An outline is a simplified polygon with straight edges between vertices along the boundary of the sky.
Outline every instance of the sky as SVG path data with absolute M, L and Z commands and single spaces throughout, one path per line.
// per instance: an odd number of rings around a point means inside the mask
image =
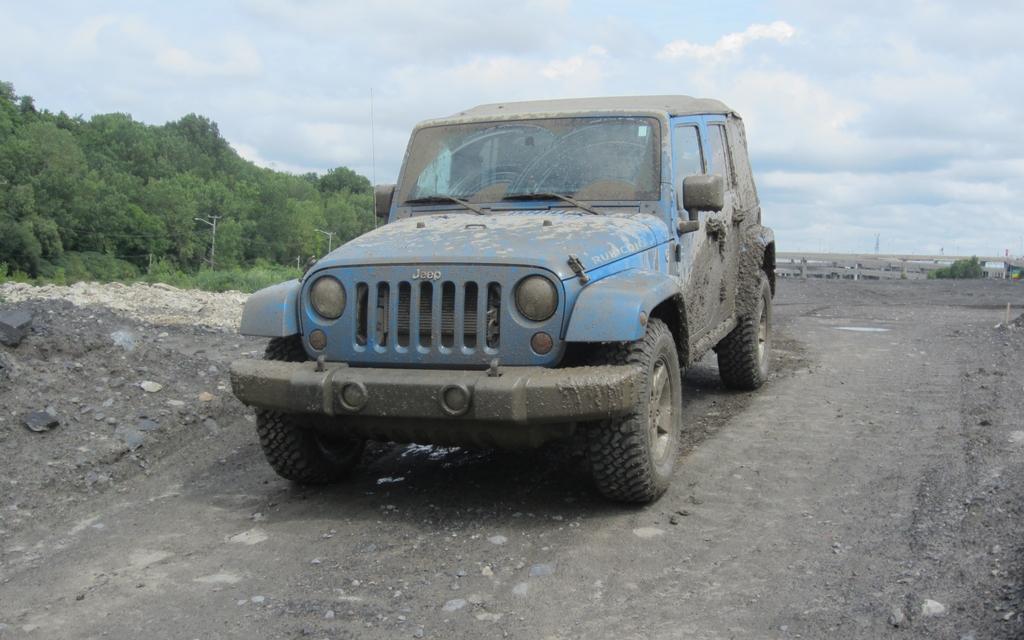
M 775 229 L 778 250 L 874 253 L 877 237 L 880 253 L 999 256 L 1024 254 L 1024 2 L 1014 1 L 742 0 L 633 0 L 629 2 L 556 0 L 307 0 L 19 2 L 0 2 L 0 79 L 35 99 L 37 107 L 84 116 L 120 111 L 149 124 L 162 124 L 192 112 L 211 118 L 238 153 L 260 165 L 297 173 L 347 166 L 380 183 L 394 182 L 414 123 L 490 102 L 609 95 L 680 94 L 720 99 L 743 116 L 765 223 Z

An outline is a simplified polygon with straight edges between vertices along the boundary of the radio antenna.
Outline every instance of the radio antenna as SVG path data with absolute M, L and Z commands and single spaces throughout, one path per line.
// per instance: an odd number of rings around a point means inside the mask
M 372 178 L 373 186 L 376 187 L 375 166 L 375 147 L 374 124 L 373 93 L 372 87 L 370 90 L 370 105 L 371 127 L 371 151 L 372 173 Z
M 375 145 L 374 124 L 373 101 L 373 92 L 371 86 L 370 91 L 370 105 L 371 127 L 371 169 L 372 183 L 375 191 L 376 184 L 375 169 Z M 377 227 L 378 222 L 377 220 L 376 211 L 374 213 L 375 230 Z M 374 207 L 376 206 L 374 202 Z

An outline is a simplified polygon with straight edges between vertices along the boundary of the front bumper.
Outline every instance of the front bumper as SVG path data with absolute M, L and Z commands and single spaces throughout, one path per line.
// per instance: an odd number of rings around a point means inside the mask
M 489 371 L 358 368 L 336 363 L 326 363 L 321 371 L 317 371 L 317 363 L 255 360 L 242 360 L 232 363 L 230 370 L 233 394 L 244 404 L 278 412 L 333 417 L 436 420 L 463 422 L 498 423 L 521 426 L 594 420 L 620 416 L 630 412 L 637 403 L 642 370 L 633 366 L 609 366 L 550 369 L 542 367 L 501 367 L 498 376 L 489 375 Z

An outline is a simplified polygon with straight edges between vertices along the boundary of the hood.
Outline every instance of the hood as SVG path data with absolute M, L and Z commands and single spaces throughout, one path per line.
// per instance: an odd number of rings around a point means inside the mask
M 664 222 L 649 214 L 616 214 L 603 216 L 544 210 L 491 215 L 455 213 L 409 218 L 393 222 L 356 238 L 317 262 L 316 269 L 335 266 L 386 264 L 501 264 L 545 267 L 564 280 L 576 276 L 567 263 L 570 253 L 577 255 L 585 268 L 589 270 L 651 248 L 668 240 L 668 229 Z

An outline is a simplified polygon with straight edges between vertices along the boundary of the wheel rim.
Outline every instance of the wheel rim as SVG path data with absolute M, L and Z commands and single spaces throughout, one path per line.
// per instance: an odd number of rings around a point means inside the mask
M 650 378 L 650 390 L 648 425 L 652 456 L 657 463 L 662 463 L 670 448 L 671 427 L 673 418 L 673 401 L 671 389 L 671 379 L 668 363 L 663 355 L 656 362 Z
M 769 336 L 769 324 L 766 306 L 762 298 L 761 304 L 758 333 L 757 357 L 759 366 L 763 369 L 765 367 Z
M 316 429 L 311 429 L 313 438 L 317 446 L 323 455 L 334 464 L 341 464 L 345 462 L 347 458 L 351 456 L 357 442 L 348 439 L 334 438 Z

